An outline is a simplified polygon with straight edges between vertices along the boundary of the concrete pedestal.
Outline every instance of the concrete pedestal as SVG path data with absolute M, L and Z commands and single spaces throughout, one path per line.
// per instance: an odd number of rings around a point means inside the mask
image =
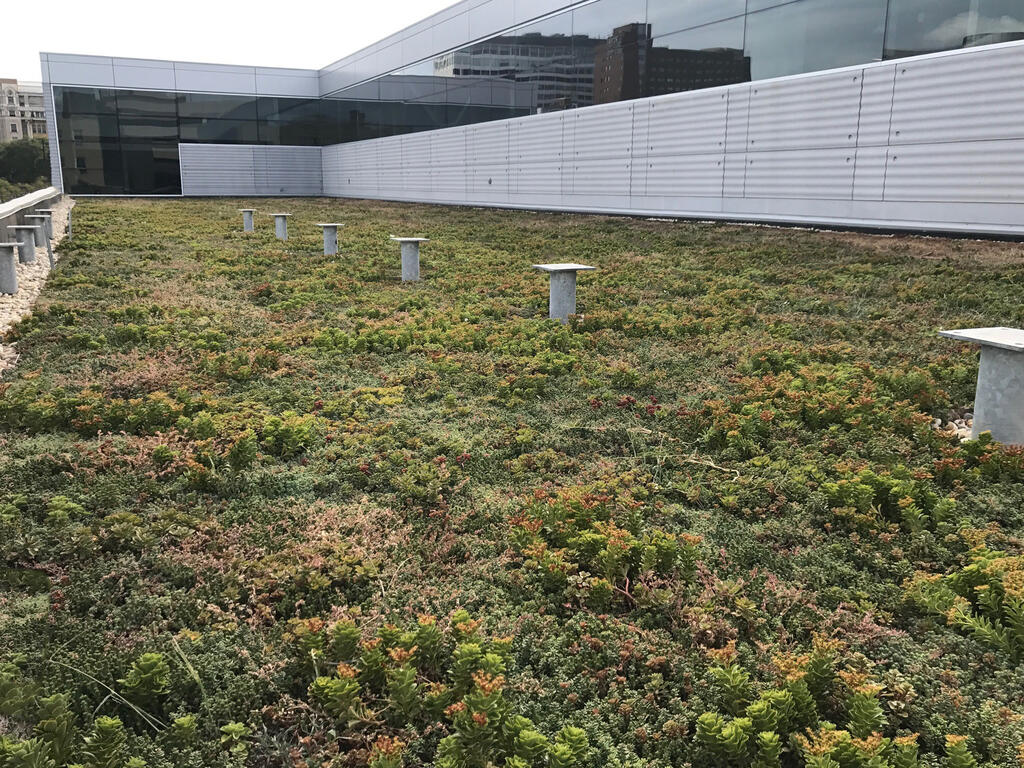
M 288 241 L 287 218 L 292 214 L 277 213 L 271 214 L 275 220 L 275 233 L 278 239 L 284 241 Z
M 569 316 L 576 314 L 577 272 L 594 270 L 596 267 L 572 263 L 533 265 L 535 269 L 548 272 L 550 277 L 549 318 L 558 320 L 563 323 L 567 322 Z
M 36 227 L 27 225 L 19 225 L 15 226 L 8 226 L 8 230 L 12 230 L 18 239 L 19 245 L 19 262 L 29 264 L 35 262 L 35 239 Z
M 8 294 L 12 295 L 18 292 L 17 265 L 17 257 L 16 253 L 19 247 L 19 243 L 0 243 L 0 294 Z
M 972 430 L 972 439 L 984 432 L 990 432 L 994 440 L 1010 445 L 1024 445 L 1024 330 L 1011 328 L 996 327 L 992 328 L 966 329 L 939 332 L 942 336 L 981 345 L 981 351 Z
M 25 220 L 31 220 L 29 224 L 33 224 L 37 227 L 36 234 L 36 245 L 39 245 L 41 239 L 45 244 L 50 268 L 54 268 L 54 260 L 51 240 L 48 234 L 50 218 L 48 215 L 36 214 L 38 215 L 26 215 Z
M 338 252 L 338 242 L 337 237 L 338 233 L 338 229 L 345 225 L 337 223 L 320 223 L 316 224 L 323 229 L 324 251 L 324 255 L 336 255 Z
M 428 238 L 401 238 L 392 236 L 391 239 L 399 243 L 401 247 L 402 282 L 414 282 L 420 280 L 420 243 L 430 242 Z
M 43 228 L 43 232 L 46 240 L 52 239 L 52 227 L 50 215 L 41 213 L 29 214 L 24 217 L 29 224 L 41 225 Z
M 47 228 L 47 237 L 52 240 L 54 236 L 53 217 L 55 213 L 55 209 L 45 208 L 36 209 L 38 214 L 44 214 L 48 215 Z
M 255 209 L 239 209 L 243 214 L 243 228 L 244 232 L 254 232 L 254 217 Z

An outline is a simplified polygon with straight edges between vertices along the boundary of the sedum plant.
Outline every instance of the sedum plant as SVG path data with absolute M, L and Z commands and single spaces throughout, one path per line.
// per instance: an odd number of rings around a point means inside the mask
M 746 672 L 725 653 L 719 652 L 729 663 L 709 670 L 718 688 L 720 706 L 727 714 L 706 711 L 697 719 L 695 739 L 698 752 L 709 764 L 723 768 L 781 768 L 782 764 L 816 768 L 917 768 L 917 736 L 886 737 L 889 726 L 878 698 L 883 688 L 862 672 L 835 670 L 837 644 L 817 640 L 810 654 L 777 660 L 784 677 L 773 686 L 756 693 Z M 825 712 L 834 712 L 844 718 L 845 727 L 839 727 L 821 716 Z
M 669 579 L 690 580 L 694 572 L 700 538 L 689 534 L 677 535 L 649 526 L 641 504 L 629 499 L 616 500 L 606 494 L 564 491 L 554 495 L 538 493 L 531 505 L 509 519 L 511 543 L 529 579 L 550 592 L 568 592 L 598 611 L 617 607 L 633 607 L 639 603 L 657 604 L 668 596 L 661 585 Z
M 414 627 L 403 629 L 390 624 L 380 628 L 373 637 L 362 641 L 360 628 L 350 618 L 327 624 L 317 619 L 292 620 L 288 638 L 301 666 L 316 675 L 308 689 L 309 700 L 334 723 L 339 736 L 347 743 L 363 741 L 370 753 L 370 766 L 389 768 L 402 765 L 402 755 L 408 740 L 440 720 L 449 734 L 439 741 L 428 761 L 439 768 L 483 768 L 502 766 L 574 768 L 590 750 L 583 730 L 566 727 L 553 740 L 538 732 L 531 721 L 517 714 L 503 695 L 509 662 L 510 639 L 485 637 L 466 610 L 455 611 L 447 631 L 442 631 L 434 617 L 421 616 Z
M 927 610 L 944 618 L 947 624 L 975 637 L 978 641 L 1002 652 L 1013 662 L 1024 660 L 1024 556 L 1011 556 L 982 546 L 972 552 L 970 564 L 947 576 L 920 576 L 911 583 L 910 596 Z

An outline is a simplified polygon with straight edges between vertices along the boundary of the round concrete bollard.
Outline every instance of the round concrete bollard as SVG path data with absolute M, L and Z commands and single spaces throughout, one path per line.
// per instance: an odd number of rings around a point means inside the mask
M 287 218 L 292 214 L 280 213 L 271 214 L 275 220 L 275 233 L 278 239 L 284 241 L 288 241 Z
M 324 255 L 337 255 L 338 251 L 338 243 L 337 238 L 339 228 L 343 227 L 343 224 L 335 223 L 318 223 L 316 226 L 323 228 L 324 251 Z
M 239 209 L 243 214 L 243 232 L 254 232 L 254 214 L 257 209 Z
M 414 282 L 420 280 L 420 243 L 430 242 L 428 238 L 403 238 L 391 236 L 392 240 L 401 244 L 402 282 Z
M 576 314 L 577 272 L 594 270 L 596 267 L 572 263 L 558 263 L 533 265 L 535 269 L 548 272 L 550 277 L 549 318 L 558 320 L 564 324 L 568 321 L 568 316 Z
M 13 295 L 18 292 L 17 263 L 17 259 L 16 252 L 19 248 L 19 243 L 0 243 L 0 294 L 6 294 Z
M 14 231 L 18 239 L 19 245 L 19 260 L 21 263 L 30 264 L 35 262 L 35 237 L 36 227 L 27 225 L 15 225 L 7 228 Z

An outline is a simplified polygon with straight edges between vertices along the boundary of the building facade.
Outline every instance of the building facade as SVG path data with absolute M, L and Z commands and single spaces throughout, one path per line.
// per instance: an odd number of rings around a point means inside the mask
M 55 184 L 73 194 L 253 195 L 315 194 L 515 207 L 1024 235 L 1024 100 L 1017 85 L 1024 74 L 1024 5 L 1018 0 L 592 0 L 464 0 L 426 20 L 319 70 L 284 70 L 43 53 L 42 62 Z
M 0 143 L 27 138 L 46 138 L 47 134 L 42 83 L 23 82 L 13 79 L 0 78 Z

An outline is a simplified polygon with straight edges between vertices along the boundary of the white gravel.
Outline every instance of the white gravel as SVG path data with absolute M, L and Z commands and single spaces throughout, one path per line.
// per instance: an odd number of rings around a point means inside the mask
M 50 271 L 46 247 L 42 244 L 36 247 L 36 261 L 32 264 L 17 263 L 18 293 L 14 295 L 0 294 L 0 377 L 17 363 L 18 356 L 15 344 L 6 344 L 2 342 L 3 337 L 12 326 L 31 313 L 32 307 L 44 286 Z M 66 235 L 66 226 L 68 211 L 74 206 L 74 202 L 68 195 L 47 207 L 53 208 L 53 224 L 54 238 L 51 246 L 56 251 L 56 246 Z M 54 253 L 55 260 L 59 260 L 59 255 Z

